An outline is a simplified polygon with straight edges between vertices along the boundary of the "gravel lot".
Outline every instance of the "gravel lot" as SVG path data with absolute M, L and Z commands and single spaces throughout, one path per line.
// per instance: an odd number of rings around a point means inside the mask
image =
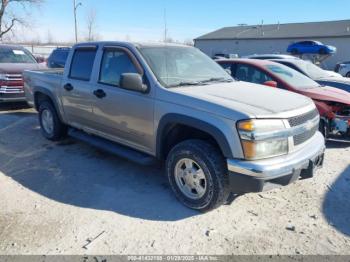
M 40 134 L 36 113 L 31 109 L 2 105 L 0 111 L 0 254 L 92 254 L 96 255 L 119 254 L 306 254 L 350 254 L 350 142 L 329 142 L 324 169 L 318 172 L 314 179 L 299 181 L 290 186 L 259 194 L 249 194 L 238 198 L 231 204 L 207 214 L 200 214 L 185 208 L 176 201 L 160 169 L 139 166 L 70 139 L 59 143 L 52 143 L 44 139 Z M 85 249 L 84 246 L 96 237 Z

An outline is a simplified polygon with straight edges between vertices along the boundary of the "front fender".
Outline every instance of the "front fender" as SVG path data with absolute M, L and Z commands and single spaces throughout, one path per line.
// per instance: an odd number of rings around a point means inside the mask
M 180 124 L 195 128 L 205 132 L 212 136 L 216 141 L 220 148 L 223 154 L 227 158 L 233 158 L 233 154 L 230 145 L 225 136 L 223 132 L 217 127 L 213 125 L 202 120 L 197 119 L 189 116 L 173 113 L 170 113 L 163 116 L 160 121 L 158 126 L 157 135 L 156 153 L 158 158 L 162 158 L 162 151 L 164 138 L 169 130 L 168 131 L 168 127 L 176 124 Z

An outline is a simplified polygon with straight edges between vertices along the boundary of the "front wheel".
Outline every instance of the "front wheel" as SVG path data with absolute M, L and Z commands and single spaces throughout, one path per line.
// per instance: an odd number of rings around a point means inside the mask
M 327 53 L 327 50 L 325 48 L 321 48 L 319 51 L 319 54 L 324 55 L 328 54 Z
M 229 196 L 229 188 L 228 173 L 224 158 L 218 149 L 212 145 L 202 140 L 189 140 L 181 143 L 174 147 L 169 154 L 166 163 L 167 175 L 172 189 L 179 201 L 189 208 L 205 212 L 209 211 L 216 208 L 225 203 Z
M 349 71 L 346 75 L 347 78 L 350 78 L 350 73 Z

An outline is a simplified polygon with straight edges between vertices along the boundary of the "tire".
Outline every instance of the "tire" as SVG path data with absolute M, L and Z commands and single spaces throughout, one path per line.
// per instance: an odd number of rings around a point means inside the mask
M 203 212 L 207 212 L 220 206 L 226 202 L 230 194 L 229 185 L 228 173 L 225 159 L 217 148 L 207 142 L 200 140 L 187 140 L 175 146 L 169 154 L 166 163 L 166 169 L 168 178 L 170 185 L 178 200 L 183 204 L 189 208 Z M 195 185 L 197 180 L 197 188 L 201 187 L 201 190 L 194 189 L 186 194 L 182 185 L 185 183 L 185 177 L 194 177 L 192 181 Z M 192 161 L 192 175 L 188 174 L 184 175 L 184 179 L 179 177 L 177 170 L 182 170 L 184 174 L 188 168 L 186 161 Z M 196 178 L 193 174 L 201 174 Z M 194 194 L 190 198 L 189 194 Z M 182 166 L 183 160 L 185 162 Z
M 350 78 L 350 73 L 349 71 L 346 75 L 347 78 Z
M 324 55 L 328 54 L 327 53 L 327 50 L 323 48 L 322 48 L 319 50 L 319 54 Z
M 39 108 L 39 121 L 41 128 L 42 135 L 49 140 L 54 141 L 58 141 L 65 137 L 67 133 L 67 127 L 61 122 L 59 118 L 56 110 L 50 101 L 44 101 L 40 103 Z M 50 119 L 50 115 L 52 120 L 51 121 L 47 120 Z M 49 121 L 50 122 L 49 127 L 47 121 Z
M 319 126 L 319 130 L 322 134 L 324 137 L 326 141 L 329 135 L 329 132 L 328 127 L 324 120 L 321 120 Z

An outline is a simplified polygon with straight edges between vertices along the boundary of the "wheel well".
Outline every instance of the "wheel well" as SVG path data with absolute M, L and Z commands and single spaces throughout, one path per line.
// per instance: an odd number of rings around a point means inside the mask
M 36 92 L 34 95 L 34 101 L 36 110 L 38 111 L 39 109 L 40 104 L 44 101 L 48 101 L 52 103 L 53 105 L 53 103 L 50 97 L 47 95 L 41 92 Z
M 198 139 L 203 140 L 211 144 L 219 149 L 222 154 L 220 146 L 214 137 L 210 134 L 202 130 L 189 126 L 181 124 L 169 124 L 165 129 L 162 135 L 162 143 L 160 155 L 160 158 L 166 159 L 168 154 L 174 146 L 186 140 L 193 139 Z

